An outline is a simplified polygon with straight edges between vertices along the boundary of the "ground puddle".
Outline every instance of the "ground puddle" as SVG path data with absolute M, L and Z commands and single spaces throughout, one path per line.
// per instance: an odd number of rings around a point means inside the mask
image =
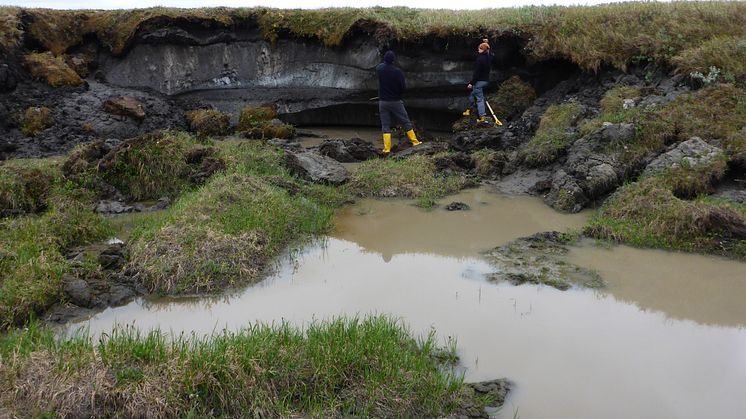
M 617 247 L 607 250 L 587 245 L 571 250 L 570 261 L 598 270 L 610 285 L 602 291 L 572 289 L 564 292 L 543 286 L 516 286 L 486 282 L 483 276 L 493 270 L 478 253 L 538 231 L 580 228 L 587 214 L 562 215 L 546 207 L 536 198 L 498 196 L 478 188 L 444 200 L 464 202 L 472 210 L 447 213 L 442 207 L 426 213 L 403 201 L 365 201 L 344 210 L 331 237 L 306 247 L 300 254 L 282 259 L 276 273 L 262 283 L 233 294 L 214 298 L 166 299 L 140 299 L 124 307 L 109 309 L 70 328 L 87 327 L 95 334 L 109 331 L 116 323 L 198 334 L 240 327 L 256 321 L 276 322 L 284 319 L 299 324 L 332 316 L 383 313 L 401 317 L 415 332 L 424 333 L 434 328 L 441 338 L 456 337 L 468 381 L 508 377 L 518 385 L 499 415 L 512 419 L 515 409 L 521 418 L 673 417 L 679 418 L 738 417 L 746 410 L 746 399 L 741 397 L 746 384 L 746 318 L 741 300 L 746 296 L 746 264 L 709 257 Z

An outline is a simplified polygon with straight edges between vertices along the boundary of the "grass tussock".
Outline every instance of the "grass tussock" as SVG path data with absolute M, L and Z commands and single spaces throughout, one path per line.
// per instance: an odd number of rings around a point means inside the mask
M 572 143 L 577 137 L 577 133 L 568 131 L 577 122 L 584 110 L 579 103 L 570 101 L 562 104 L 551 105 L 541 118 L 539 126 L 534 136 L 526 145 L 523 151 L 523 161 L 530 166 L 543 166 L 556 160 Z
M 22 34 L 20 16 L 21 9 L 17 7 L 0 6 L 0 49 L 9 50 L 17 45 Z
M 51 86 L 55 87 L 68 86 L 77 86 L 83 84 L 83 80 L 67 63 L 64 58 L 60 56 L 56 56 L 50 52 L 44 52 L 42 53 L 33 53 L 27 54 L 24 58 L 24 62 L 30 73 L 35 78 L 44 81 Z
M 104 180 L 126 195 L 135 200 L 155 199 L 165 196 L 175 196 L 189 186 L 189 176 L 192 170 L 187 160 L 190 151 L 200 147 L 193 136 L 186 133 L 173 131 L 164 131 L 144 135 L 127 141 L 118 146 L 101 159 L 97 166 L 98 173 Z
M 396 8 L 345 8 L 306 10 L 287 10 L 260 8 L 229 9 L 225 8 L 177 9 L 158 7 L 146 9 L 107 11 L 56 11 L 29 9 L 25 11 L 32 17 L 30 32 L 46 48 L 58 54 L 81 42 L 85 35 L 93 34 L 116 55 L 123 52 L 139 28 L 150 22 L 173 20 L 201 25 L 207 28 L 233 27 L 247 21 L 255 21 L 266 40 L 274 42 L 283 34 L 318 39 L 328 46 L 339 46 L 355 27 L 366 27 L 383 40 L 416 40 L 428 36 L 465 36 L 509 34 L 527 39 L 526 49 L 531 59 L 568 58 L 586 70 L 596 71 L 605 63 L 622 69 L 634 60 L 651 60 L 665 65 L 673 58 L 697 49 L 712 38 L 743 37 L 746 33 L 746 4 L 734 2 L 675 2 L 671 3 L 635 2 L 594 6 L 558 7 L 531 7 L 460 11 Z
M 3 162 L 0 166 L 0 217 L 40 212 L 46 209 L 51 190 L 60 177 L 59 164 L 56 160 L 49 159 L 37 160 L 29 160 L 22 159 Z
M 681 164 L 675 167 L 669 168 L 659 175 L 662 185 L 670 189 L 675 196 L 682 199 L 693 199 L 699 196 L 709 194 L 714 192 L 714 187 L 718 181 L 722 179 L 727 169 L 727 161 L 725 157 L 721 157 L 703 166 L 692 166 L 688 164 Z
M 183 195 L 162 217 L 149 221 L 134 233 L 131 249 L 131 268 L 138 273 L 139 281 L 152 292 L 168 293 L 214 292 L 225 287 L 258 280 L 268 261 L 277 256 L 288 243 L 328 230 L 331 226 L 335 206 L 344 201 L 338 192 L 329 187 L 305 185 L 286 173 L 280 164 L 281 152 L 260 144 L 228 143 L 221 146 L 221 155 L 226 156 L 227 165 L 226 172 L 215 176 L 200 189 Z
M 187 112 L 186 115 L 192 129 L 197 134 L 198 138 L 204 139 L 210 137 L 228 135 L 230 128 L 230 117 L 229 115 L 214 109 L 201 109 Z
M 247 107 L 243 108 L 240 114 L 237 131 L 249 138 L 269 139 L 274 138 L 280 138 L 285 139 L 295 137 L 295 129 L 292 125 L 272 122 L 277 116 L 277 112 L 273 107 L 267 106 L 261 107 Z
M 400 197 L 417 199 L 418 205 L 427 208 L 432 207 L 437 199 L 472 185 L 473 181 L 461 174 L 451 175 L 440 175 L 436 173 L 436 168 L 432 157 L 417 155 L 404 159 L 377 159 L 365 161 L 352 171 L 351 175 L 346 188 L 356 195 L 362 197 Z
M 720 70 L 722 79 L 746 84 L 746 36 L 727 36 L 714 38 L 702 43 L 700 46 L 683 51 L 672 60 L 679 71 L 685 74 L 690 74 L 698 72 L 704 75 L 708 75 L 712 66 Z
M 3 219 L 0 223 L 0 330 L 23 323 L 32 315 L 40 313 L 61 298 L 62 275 L 69 270 L 69 264 L 62 255 L 68 248 L 104 239 L 112 232 L 109 225 L 105 219 L 92 211 L 87 203 L 77 200 L 73 191 L 58 189 L 53 192 L 49 205 L 49 210 L 41 216 L 27 216 Z
M 484 407 L 484 401 L 469 395 L 461 378 L 439 362 L 444 352 L 455 358 L 454 347 L 439 348 L 434 333 L 417 340 L 400 322 L 384 317 L 371 317 L 363 319 L 340 319 L 311 323 L 304 331 L 286 323 L 271 325 L 254 325 L 235 333 L 226 332 L 206 337 L 171 337 L 157 330 L 144 335 L 132 329 L 120 329 L 94 343 L 85 336 L 56 340 L 50 331 L 32 325 L 26 330 L 14 332 L 0 339 L 0 402 L 14 416 L 38 416 L 52 411 L 61 416 L 148 416 L 288 417 L 295 416 L 328 417 L 439 417 L 455 414 L 466 402 Z
M 55 123 L 50 109 L 46 107 L 29 107 L 20 115 L 19 122 L 20 129 L 23 134 L 27 136 L 34 137 L 50 127 Z
M 531 106 L 536 98 L 536 93 L 531 85 L 523 81 L 517 76 L 513 76 L 501 84 L 498 91 L 494 94 L 487 97 L 487 100 L 492 107 L 498 118 L 503 118 L 511 120 L 519 116 L 530 106 Z
M 585 233 L 593 237 L 622 242 L 637 246 L 684 250 L 720 254 L 738 258 L 746 259 L 746 209 L 725 203 L 714 202 L 703 198 L 692 201 L 683 200 L 675 196 L 672 190 L 657 177 L 650 177 L 621 188 L 610 197 L 585 228 Z

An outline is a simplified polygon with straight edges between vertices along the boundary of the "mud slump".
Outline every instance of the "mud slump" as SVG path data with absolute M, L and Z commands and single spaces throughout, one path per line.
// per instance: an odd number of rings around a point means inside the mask
M 255 321 L 274 322 L 285 320 L 300 324 L 333 316 L 387 313 L 402 318 L 415 332 L 425 333 L 433 327 L 443 339 L 456 338 L 467 381 L 510 377 L 517 385 L 498 417 L 547 418 L 651 417 L 665 418 L 740 417 L 746 409 L 743 391 L 746 386 L 746 311 L 738 301 L 746 297 L 746 264 L 709 257 L 625 248 L 600 249 L 587 243 L 570 251 L 570 261 L 598 270 L 610 286 L 602 291 L 575 289 L 563 292 L 547 287 L 487 283 L 483 277 L 493 269 L 480 256 L 480 252 L 536 231 L 573 229 L 582 225 L 587 214 L 561 215 L 547 208 L 536 198 L 498 196 L 479 188 L 445 200 L 467 202 L 471 211 L 446 212 L 442 207 L 426 213 L 403 201 L 364 201 L 340 214 L 337 229 L 330 236 L 281 261 L 275 273 L 258 285 L 218 298 L 140 299 L 126 306 L 108 310 L 70 328 L 89 327 L 94 334 L 107 332 L 116 324 L 133 324 L 144 329 L 158 326 L 176 333 L 210 333 L 224 328 L 235 329 Z

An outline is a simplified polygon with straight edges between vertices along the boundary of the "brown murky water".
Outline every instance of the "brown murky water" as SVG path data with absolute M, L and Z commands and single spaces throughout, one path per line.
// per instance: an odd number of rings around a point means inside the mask
M 746 412 L 746 319 L 736 300 L 745 298 L 746 264 L 708 257 L 616 247 L 609 250 L 586 245 L 570 252 L 572 261 L 597 269 L 609 283 L 607 291 L 573 289 L 563 292 L 547 287 L 487 283 L 483 276 L 492 270 L 478 253 L 522 235 L 549 229 L 578 228 L 587 216 L 555 214 L 534 198 L 497 196 L 478 188 L 443 201 L 459 200 L 471 205 L 472 211 L 449 213 L 440 208 L 427 213 L 401 201 L 365 201 L 341 214 L 337 229 L 329 238 L 281 261 L 275 274 L 261 283 L 230 295 L 215 298 L 141 299 L 123 307 L 107 310 L 71 328 L 88 326 L 94 334 L 110 330 L 116 324 L 134 324 L 144 329 L 156 327 L 177 332 L 210 333 L 224 328 L 235 329 L 252 322 L 286 320 L 299 324 L 334 316 L 385 313 L 402 318 L 416 332 L 425 333 L 433 327 L 442 338 L 456 337 L 467 381 L 509 376 L 517 385 L 499 416 L 511 419 L 516 410 L 521 418 L 739 418 Z

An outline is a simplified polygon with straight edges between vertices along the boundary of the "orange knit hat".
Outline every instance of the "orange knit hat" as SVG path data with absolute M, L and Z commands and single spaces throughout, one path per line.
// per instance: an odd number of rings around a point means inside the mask
M 490 49 L 490 45 L 487 43 L 481 43 L 478 48 L 481 51 L 486 51 Z

